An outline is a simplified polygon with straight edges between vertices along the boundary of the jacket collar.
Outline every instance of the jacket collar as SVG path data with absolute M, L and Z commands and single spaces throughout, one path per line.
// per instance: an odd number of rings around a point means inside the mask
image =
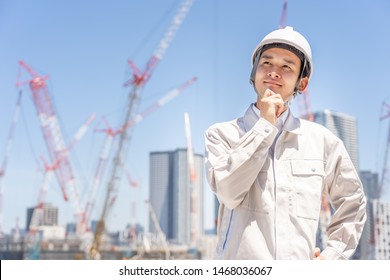
M 291 133 L 299 135 L 302 134 L 301 129 L 301 120 L 293 115 L 290 109 L 289 108 L 287 113 L 288 115 L 284 125 L 283 130 L 287 131 Z M 253 128 L 253 127 L 259 119 L 258 115 L 255 111 L 253 107 L 255 105 L 251 104 L 247 110 L 243 117 L 244 128 L 246 133 L 247 132 Z

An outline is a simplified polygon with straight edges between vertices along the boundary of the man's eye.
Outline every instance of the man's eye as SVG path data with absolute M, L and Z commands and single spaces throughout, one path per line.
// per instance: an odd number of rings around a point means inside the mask
M 286 70 L 291 70 L 292 69 L 289 65 L 285 65 L 282 67 Z

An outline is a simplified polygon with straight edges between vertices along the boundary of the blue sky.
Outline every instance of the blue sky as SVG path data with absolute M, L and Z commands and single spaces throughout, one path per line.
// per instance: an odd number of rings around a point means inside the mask
M 144 0 L 86 1 L 1 0 L 0 8 L 0 160 L 3 160 L 5 145 L 18 91 L 15 85 L 18 73 L 18 61 L 23 60 L 41 74 L 50 76 L 48 84 L 67 141 L 93 112 L 98 114 L 89 131 L 71 153 L 71 158 L 79 184 L 80 193 L 85 196 L 87 192 L 87 183 L 93 174 L 104 138 L 103 134 L 94 132 L 95 128 L 103 128 L 101 119 L 104 115 L 115 128 L 120 122 L 128 90 L 121 86 L 132 75 L 126 61 L 131 58 L 140 68 L 144 67 L 180 4 L 177 0 Z M 203 133 L 211 124 L 232 119 L 243 114 L 249 104 L 255 100 L 255 94 L 249 83 L 250 56 L 254 48 L 264 35 L 278 26 L 284 0 L 242 0 L 238 1 L 196 0 L 166 53 L 143 92 L 140 110 L 147 108 L 171 89 L 196 76 L 199 80 L 164 107 L 155 112 L 135 127 L 126 164 L 134 178 L 139 180 L 141 188 L 132 190 L 124 179 L 118 191 L 118 198 L 108 223 L 110 229 L 123 229 L 131 218 L 131 201 L 137 200 L 137 219 L 145 225 L 148 218 L 146 206 L 141 202 L 148 197 L 149 152 L 171 150 L 186 146 L 184 122 L 184 112 L 190 113 L 194 151 L 199 154 L 204 152 Z M 357 117 L 360 167 L 364 170 L 382 171 L 388 121 L 378 122 L 382 101 L 388 101 L 390 93 L 386 86 L 389 76 L 390 57 L 388 53 L 390 45 L 390 2 L 386 0 L 354 1 L 327 1 L 289 0 L 286 22 L 306 36 L 312 45 L 314 65 L 314 73 L 309 86 L 312 111 L 329 109 L 342 112 Z M 3 209 L 3 228 L 7 232 L 14 226 L 17 216 L 21 227 L 25 226 L 26 209 L 36 203 L 43 174 L 39 170 L 40 156 L 47 154 L 30 92 L 25 89 L 22 104 L 22 113 L 16 128 L 12 149 L 3 183 L 4 196 Z M 63 202 L 59 186 L 53 182 L 46 200 L 60 206 L 60 224 L 72 221 L 72 207 Z M 206 211 L 212 212 L 212 195 L 206 185 Z M 291 107 L 299 115 L 297 99 Z M 206 218 L 206 227 L 210 227 L 212 220 Z M 95 214 L 101 214 L 98 205 Z

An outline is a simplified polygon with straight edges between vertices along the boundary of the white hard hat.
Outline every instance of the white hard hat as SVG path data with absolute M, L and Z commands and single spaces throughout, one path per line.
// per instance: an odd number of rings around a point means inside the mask
M 299 33 L 289 26 L 273 31 L 264 37 L 260 43 L 256 47 L 253 52 L 251 59 L 252 66 L 258 67 L 253 65 L 257 55 L 259 51 L 262 52 L 263 47 L 267 45 L 273 45 L 277 46 L 278 44 L 287 45 L 292 47 L 291 51 L 298 55 L 302 61 L 304 63 L 307 73 L 307 77 L 310 78 L 313 69 L 311 48 L 307 40 Z M 302 53 L 306 61 L 303 61 L 297 51 L 293 49 L 294 48 Z M 304 71 L 304 69 L 301 70 Z

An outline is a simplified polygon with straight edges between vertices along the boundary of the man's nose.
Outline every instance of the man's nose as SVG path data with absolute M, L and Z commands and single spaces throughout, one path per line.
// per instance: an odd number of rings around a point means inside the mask
M 268 73 L 267 76 L 271 77 L 272 78 L 280 78 L 280 75 L 274 71 L 272 71 Z

